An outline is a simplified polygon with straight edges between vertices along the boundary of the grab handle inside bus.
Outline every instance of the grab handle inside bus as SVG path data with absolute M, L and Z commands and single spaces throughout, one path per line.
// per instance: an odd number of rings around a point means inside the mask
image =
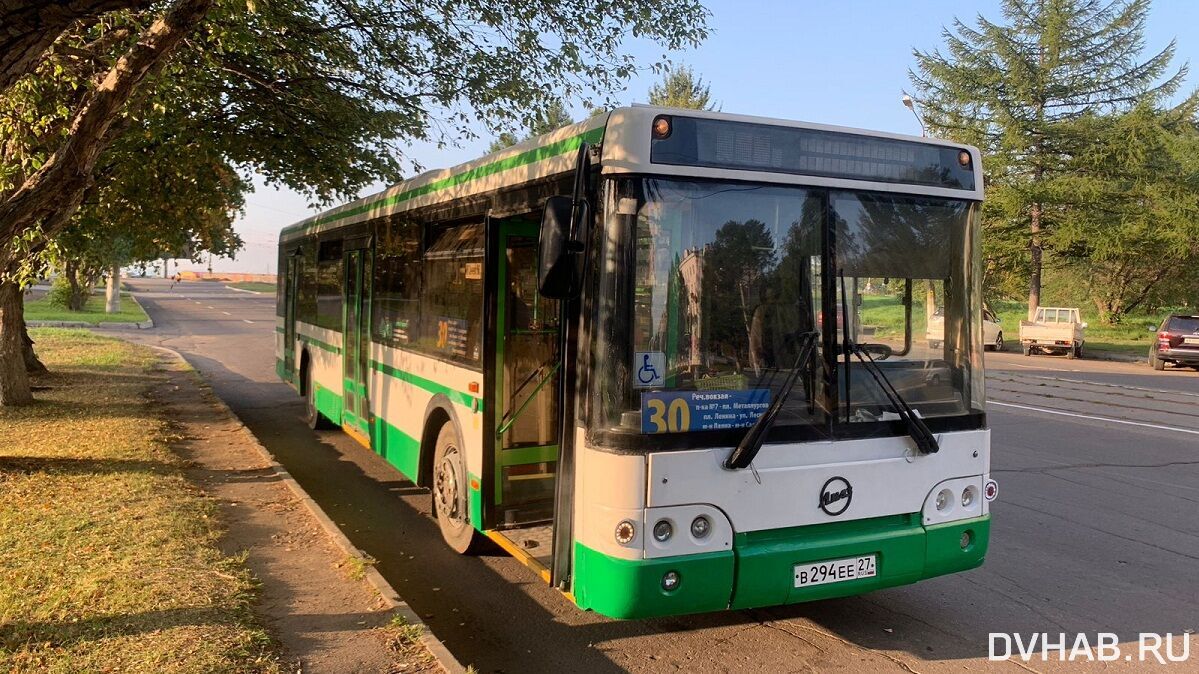
M 590 219 L 590 205 L 586 197 L 586 183 L 590 167 L 590 144 L 583 143 L 580 147 L 575 170 L 573 193 L 570 197 L 562 196 L 549 197 L 546 201 L 541 224 L 538 254 L 539 291 L 544 298 L 564 300 L 576 297 L 581 289 L 586 250 L 584 226 Z

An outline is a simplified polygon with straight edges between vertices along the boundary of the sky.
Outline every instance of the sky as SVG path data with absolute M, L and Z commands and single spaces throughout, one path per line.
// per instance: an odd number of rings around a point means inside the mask
M 999 0 L 920 1 L 848 0 L 834 2 L 706 0 L 713 34 L 699 48 L 670 55 L 673 62 L 689 64 L 710 85 L 712 96 L 723 111 L 918 135 L 921 129 L 911 111 L 902 106 L 901 98 L 908 85 L 907 70 L 913 65 L 912 48 L 930 50 L 942 45 L 941 30 L 957 17 L 970 24 L 978 14 L 1000 21 Z M 234 226 L 247 245 L 232 259 L 214 258 L 214 271 L 275 273 L 278 230 L 324 209 L 311 209 L 305 196 L 290 191 L 268 188 L 255 178 L 256 191 L 247 197 L 245 213 Z M 1189 62 L 1195 69 L 1184 87 L 1189 90 L 1199 86 L 1199 3 L 1188 0 L 1155 0 L 1147 23 L 1145 55 L 1156 53 L 1172 40 L 1177 40 L 1176 65 Z M 439 149 L 432 144 L 416 144 L 407 149 L 410 157 L 426 168 L 449 167 L 484 155 L 493 137 L 479 125 L 480 138 L 459 143 L 458 147 Z M 625 91 L 615 96 L 623 104 L 645 101 L 648 89 L 659 78 L 648 72 L 630 80 Z M 627 49 L 648 65 L 662 52 L 651 44 L 631 42 Z M 387 186 L 380 184 L 365 187 L 360 196 L 374 193 Z M 179 269 L 204 269 L 208 265 L 182 262 Z M 586 116 L 581 105 L 573 108 L 576 120 Z

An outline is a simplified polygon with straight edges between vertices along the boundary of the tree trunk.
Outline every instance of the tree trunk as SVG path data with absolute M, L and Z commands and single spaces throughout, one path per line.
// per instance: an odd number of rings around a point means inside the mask
M 13 406 L 30 404 L 33 400 L 24 355 L 25 348 L 22 291 L 15 282 L 0 282 L 0 406 Z
M 109 271 L 106 287 L 106 313 L 113 314 L 120 313 L 120 273 L 121 269 L 119 264 L 113 263 Z
M 23 315 L 24 292 L 18 293 L 19 310 L 17 314 L 20 318 L 20 326 L 21 338 L 23 346 L 25 367 L 28 374 L 42 374 L 49 371 L 37 356 L 34 350 L 34 343 L 29 334 L 27 328 Z
M 0 201 L 0 241 L 6 242 L 0 252 L 0 272 L 7 271 L 19 253 L 8 248 L 7 242 L 23 236 L 36 227 L 42 237 L 51 238 L 63 228 L 79 205 L 92 179 L 93 170 L 100 154 L 114 139 L 113 126 L 142 82 L 161 67 L 170 53 L 202 20 L 211 7 L 213 0 L 174 0 L 164 14 L 143 31 L 134 45 L 116 61 L 105 77 L 74 114 L 65 140 L 34 174 L 28 177 L 19 188 Z
M 0 92 L 22 76 L 36 68 L 46 50 L 60 34 L 80 19 L 90 19 L 105 12 L 129 8 L 136 9 L 150 4 L 149 0 L 61 0 L 54 2 L 17 0 L 0 2 L 0 26 L 5 27 L 0 33 Z
M 1042 268 L 1042 260 L 1043 252 L 1041 238 L 1041 222 L 1042 208 L 1040 203 L 1034 203 L 1031 207 L 1030 242 L 1029 247 L 1031 259 L 1029 285 L 1028 308 L 1028 320 L 1033 321 L 1036 311 L 1041 302 Z

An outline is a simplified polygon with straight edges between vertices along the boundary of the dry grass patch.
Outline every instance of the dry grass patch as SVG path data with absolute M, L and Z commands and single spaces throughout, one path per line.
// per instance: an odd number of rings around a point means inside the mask
M 41 329 L 32 334 L 52 374 L 38 379 L 38 403 L 26 408 L 0 410 L 0 671 L 29 672 L 125 671 L 136 672 L 279 672 L 272 642 L 250 612 L 255 586 L 242 561 L 219 553 L 215 509 L 182 474 L 183 461 L 167 448 L 171 430 L 144 395 L 160 378 L 152 371 L 157 361 L 150 349 L 80 331 Z

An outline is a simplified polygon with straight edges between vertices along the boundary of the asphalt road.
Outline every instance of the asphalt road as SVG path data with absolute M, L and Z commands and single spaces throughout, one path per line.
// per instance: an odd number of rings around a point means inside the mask
M 1188 634 L 1191 661 L 1163 669 L 1199 672 L 1199 490 L 1199 373 L 1192 370 L 1153 372 L 1149 366 L 1013 354 L 988 354 L 989 419 L 993 436 L 993 474 L 1000 484 L 987 563 L 978 570 L 858 597 L 764 610 L 742 611 L 623 623 L 580 611 L 516 561 L 500 552 L 460 558 L 441 544 L 427 497 L 380 459 L 339 432 L 311 432 L 302 424 L 302 402 L 273 373 L 274 297 L 233 292 L 213 283 L 136 280 L 129 282 L 158 327 L 131 336 L 179 350 L 359 547 L 378 559 L 378 568 L 460 660 L 483 672 L 752 671 L 1066 671 L 1085 665 L 1050 662 L 987 662 L 989 633 L 1067 633 L 1070 645 L 1077 634 L 1116 633 L 1128 654 L 1141 632 Z M 1135 668 L 1135 662 L 1103 663 L 1116 669 Z

